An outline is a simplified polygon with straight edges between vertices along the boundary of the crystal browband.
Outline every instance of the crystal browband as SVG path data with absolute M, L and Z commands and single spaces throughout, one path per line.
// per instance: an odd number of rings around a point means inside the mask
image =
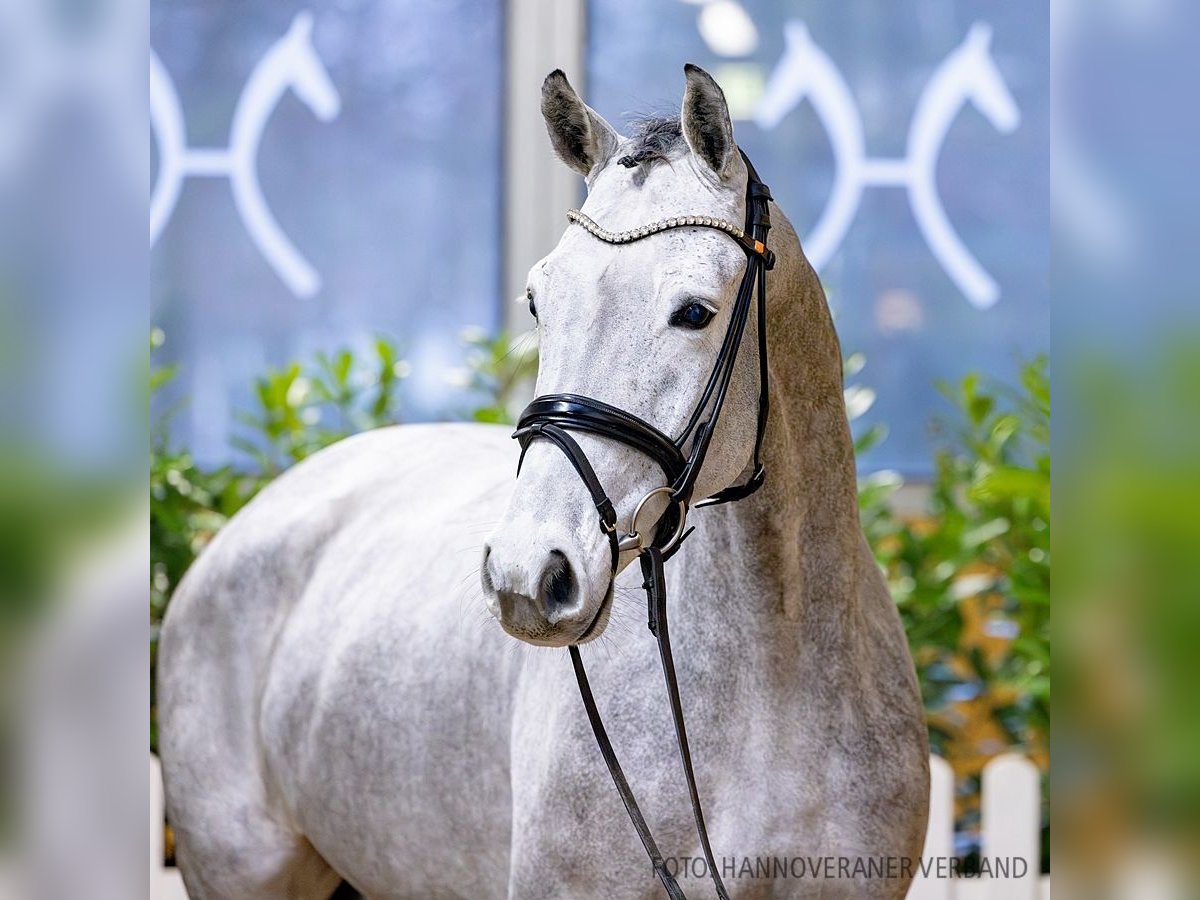
M 704 227 L 718 230 L 728 234 L 736 240 L 749 252 L 764 256 L 768 252 L 764 244 L 749 237 L 742 228 L 723 219 L 701 216 L 684 216 L 665 219 L 637 228 L 620 232 L 611 232 L 601 227 L 592 219 L 578 210 L 572 209 L 567 212 L 568 220 L 579 225 L 596 238 L 611 244 L 623 244 L 639 240 L 653 234 L 680 227 Z

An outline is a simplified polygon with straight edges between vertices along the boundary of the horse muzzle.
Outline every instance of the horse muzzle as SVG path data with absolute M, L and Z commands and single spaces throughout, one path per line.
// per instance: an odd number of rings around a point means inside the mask
M 583 558 L 583 554 L 569 549 L 568 540 L 555 541 L 543 529 L 537 535 L 520 528 L 504 528 L 485 545 L 481 574 L 483 596 L 489 610 L 507 633 L 518 639 L 535 645 L 560 647 L 587 641 L 603 632 L 612 598 L 611 580 L 594 578 Z M 587 549 L 603 563 L 608 550 L 598 546 Z

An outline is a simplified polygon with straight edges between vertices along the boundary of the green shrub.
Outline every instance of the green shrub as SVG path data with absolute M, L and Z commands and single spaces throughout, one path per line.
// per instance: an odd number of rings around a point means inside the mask
M 467 357 L 468 375 L 466 386 L 483 402 L 471 412 L 471 418 L 476 422 L 512 424 L 519 412 L 519 408 L 532 393 L 532 385 L 537 373 L 538 363 L 536 331 L 532 331 L 514 337 L 505 331 L 492 338 L 481 332 L 468 331 L 462 336 L 469 349 Z
M 897 517 L 890 504 L 900 480 L 888 475 L 864 477 L 860 489 L 861 516 L 868 538 L 887 576 L 909 640 L 927 710 L 932 749 L 954 766 L 964 799 L 959 808 L 964 831 L 971 833 L 978 824 L 978 779 L 985 761 L 1006 750 L 1021 752 L 1048 769 L 1050 680 L 1050 390 L 1046 358 L 1038 358 L 1022 366 L 1019 387 L 1001 386 L 974 373 L 942 391 L 956 410 L 954 418 L 936 421 L 943 447 L 937 452 L 927 511 L 914 518 Z
M 879 508 L 889 491 L 877 494 L 870 479 L 865 480 L 863 519 L 876 554 L 887 573 L 919 668 L 927 707 L 935 717 L 962 701 L 987 696 L 997 725 L 1010 746 L 1029 752 L 1043 750 L 1049 723 L 1050 485 L 1049 385 L 1045 358 L 1024 365 L 1019 389 L 995 386 L 974 373 L 944 392 L 957 409 L 957 421 L 940 422 L 944 446 L 936 455 L 927 515 L 906 522 Z M 945 735 L 934 719 L 933 738 L 938 751 L 946 750 Z M 978 634 L 968 634 L 972 612 L 979 615 Z

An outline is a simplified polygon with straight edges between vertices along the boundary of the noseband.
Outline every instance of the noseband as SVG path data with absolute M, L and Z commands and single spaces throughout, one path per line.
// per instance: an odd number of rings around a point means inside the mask
M 766 327 L 766 272 L 774 267 L 774 255 L 766 246 L 771 195 L 745 154 L 741 153 L 748 173 L 745 228 L 707 216 L 674 217 L 625 232 L 611 233 L 577 210 L 568 211 L 568 219 L 607 244 L 625 244 L 674 228 L 707 228 L 721 231 L 736 240 L 749 257 L 725 336 L 703 393 L 681 433 L 673 439 L 635 415 L 592 398 L 570 393 L 544 395 L 534 399 L 521 414 L 514 436 L 521 444 L 520 464 L 534 439 L 548 440 L 562 451 L 588 489 L 611 550 L 611 577 L 615 579 L 621 552 L 638 552 L 648 599 L 648 625 L 658 644 L 680 754 L 698 834 L 719 899 L 729 900 L 712 852 L 695 781 L 669 639 L 663 566 L 691 533 L 685 524 L 696 482 L 726 398 L 753 300 L 757 299 L 759 370 L 759 404 L 751 477 L 695 504 L 699 507 L 739 500 L 755 492 L 766 480 L 761 454 L 769 408 Z M 653 460 L 662 470 L 666 484 L 648 493 L 635 508 L 628 533 L 619 536 L 615 510 L 592 466 L 571 432 L 583 432 L 623 443 Z M 685 900 L 683 892 L 665 864 L 619 764 L 600 717 L 576 643 L 569 648 L 578 686 L 597 742 L 629 816 L 666 891 L 673 900 Z M 639 520 L 648 501 L 664 494 L 670 503 L 648 539 L 642 535 Z

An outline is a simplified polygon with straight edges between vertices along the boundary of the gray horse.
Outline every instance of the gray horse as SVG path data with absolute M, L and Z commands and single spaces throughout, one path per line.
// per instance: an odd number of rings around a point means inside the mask
M 694 896 L 709 896 L 696 837 L 633 553 L 622 554 L 622 573 L 610 587 L 608 546 L 586 490 L 560 451 L 535 441 L 515 482 L 516 445 L 505 428 L 461 424 L 402 426 L 359 435 L 316 455 L 278 479 L 222 531 L 182 582 L 164 625 L 159 654 L 159 712 L 167 804 L 184 878 L 193 897 L 327 898 L 344 879 L 368 897 L 651 898 L 662 894 L 594 743 L 565 650 L 591 627 L 583 652 L 610 735 L 670 867 Z M 903 897 L 922 846 L 927 815 L 928 751 L 917 684 L 898 615 L 858 524 L 854 457 L 842 396 L 841 354 L 822 289 L 784 215 L 775 207 L 770 242 L 779 260 L 769 282 L 770 418 L 765 440 L 766 486 L 744 502 L 694 511 L 695 532 L 666 568 L 678 674 L 710 834 L 730 892 L 737 897 Z M 670 434 L 682 430 L 714 361 L 747 258 L 735 240 L 710 229 L 676 229 L 622 247 L 605 244 L 573 224 L 528 278 L 542 348 L 537 393 L 575 391 L 628 410 Z M 746 177 L 721 89 L 704 71 L 689 65 L 681 117 L 643 122 L 625 138 L 582 102 L 559 71 L 543 85 L 543 112 L 555 151 L 588 182 L 583 213 L 613 232 L 684 214 L 743 221 Z M 695 495 L 702 498 L 746 477 L 756 432 L 757 348 L 748 336 Z M 632 506 L 663 479 L 655 463 L 622 444 L 583 434 L 578 436 L 628 531 Z

